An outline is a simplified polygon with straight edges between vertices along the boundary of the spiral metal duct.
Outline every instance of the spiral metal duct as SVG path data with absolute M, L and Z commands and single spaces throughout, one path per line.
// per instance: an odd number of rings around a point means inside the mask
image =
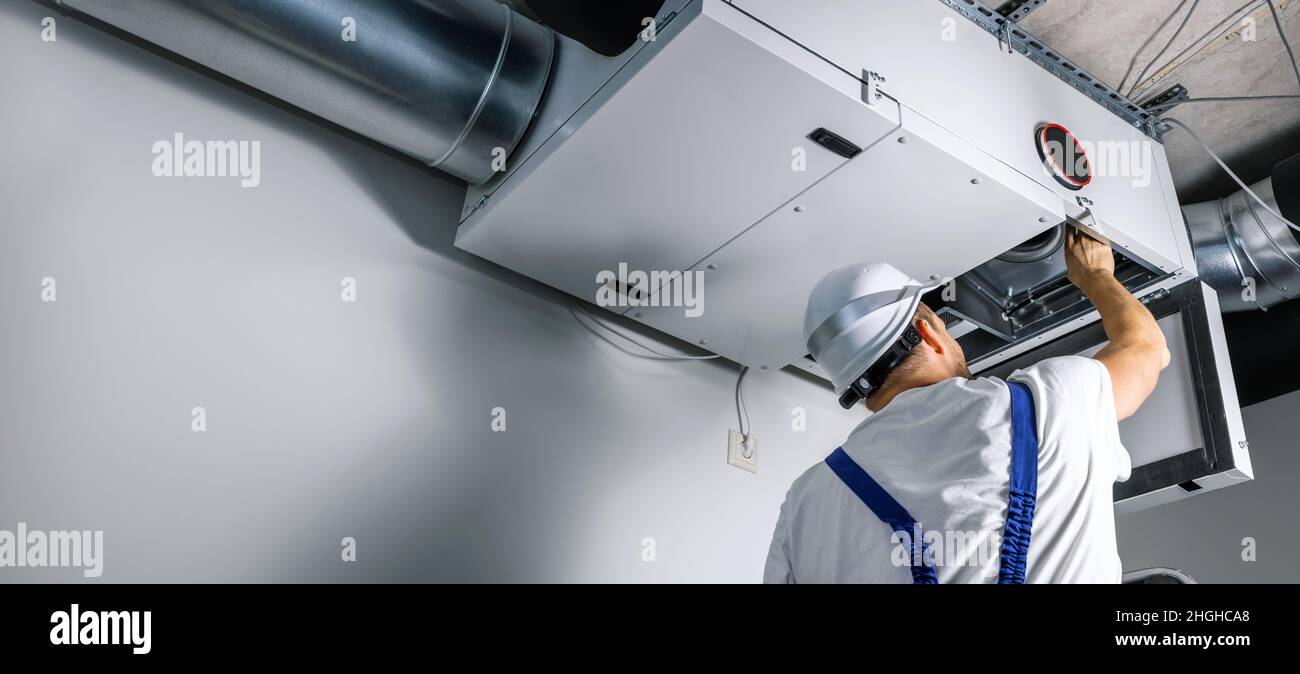
M 1245 191 L 1239 191 L 1219 200 L 1184 206 L 1183 211 L 1195 252 L 1199 276 L 1219 292 L 1221 310 L 1231 312 L 1267 308 L 1300 296 L 1300 243 L 1295 232 L 1252 199 Z M 1276 166 L 1271 177 L 1253 185 L 1252 190 L 1273 209 L 1294 222 L 1299 217 L 1293 195 L 1300 195 L 1300 154 Z
M 494 175 L 494 159 L 510 155 L 530 123 L 547 84 L 555 47 L 552 31 L 492 0 L 59 0 L 59 4 L 88 15 L 393 148 L 476 185 Z M 355 40 L 344 39 L 350 24 Z

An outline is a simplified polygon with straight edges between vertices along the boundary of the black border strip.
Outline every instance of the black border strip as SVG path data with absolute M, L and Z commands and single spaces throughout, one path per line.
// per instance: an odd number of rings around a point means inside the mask
M 1193 279 L 1170 290 L 1167 296 L 1151 300 L 1148 306 L 1157 320 L 1176 314 L 1181 316 L 1192 383 L 1195 393 L 1198 416 L 1204 446 L 1132 469 L 1130 480 L 1114 485 L 1114 500 L 1119 501 L 1220 473 L 1235 467 L 1221 381 L 1219 376 L 1207 309 L 1199 280 Z M 984 371 L 981 375 L 1006 378 L 1013 372 L 1050 357 L 1076 354 L 1107 340 L 1102 324 L 1097 321 Z

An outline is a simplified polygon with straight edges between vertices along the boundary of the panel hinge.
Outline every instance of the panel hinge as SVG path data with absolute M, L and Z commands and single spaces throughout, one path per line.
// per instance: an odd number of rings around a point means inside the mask
M 870 107 L 874 107 L 883 96 L 878 86 L 886 82 L 886 78 L 882 75 L 873 71 L 863 70 L 862 76 L 863 88 L 862 98 L 865 103 Z
M 481 196 L 472 204 L 466 207 L 464 215 L 466 217 L 472 215 L 484 206 L 489 196 L 485 194 Z
M 1140 302 L 1145 305 L 1162 300 L 1170 296 L 1170 291 L 1166 288 L 1161 288 L 1140 298 Z

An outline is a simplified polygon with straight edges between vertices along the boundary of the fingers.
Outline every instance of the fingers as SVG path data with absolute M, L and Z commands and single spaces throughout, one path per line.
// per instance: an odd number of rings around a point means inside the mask
M 1106 245 L 1103 241 L 1093 236 L 1088 232 L 1078 227 L 1070 226 L 1067 235 L 1067 242 L 1072 245 L 1076 246 L 1101 245 Z

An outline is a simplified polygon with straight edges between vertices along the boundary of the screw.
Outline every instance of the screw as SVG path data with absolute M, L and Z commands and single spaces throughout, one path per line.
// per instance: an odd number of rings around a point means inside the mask
M 719 267 L 715 264 L 712 263 L 708 264 L 706 268 L 709 270 L 715 270 Z
M 973 185 L 977 185 L 981 184 L 981 180 L 978 178 L 974 178 L 969 181 Z
M 793 210 L 797 213 L 801 213 L 805 212 L 805 207 L 801 205 L 796 205 Z

